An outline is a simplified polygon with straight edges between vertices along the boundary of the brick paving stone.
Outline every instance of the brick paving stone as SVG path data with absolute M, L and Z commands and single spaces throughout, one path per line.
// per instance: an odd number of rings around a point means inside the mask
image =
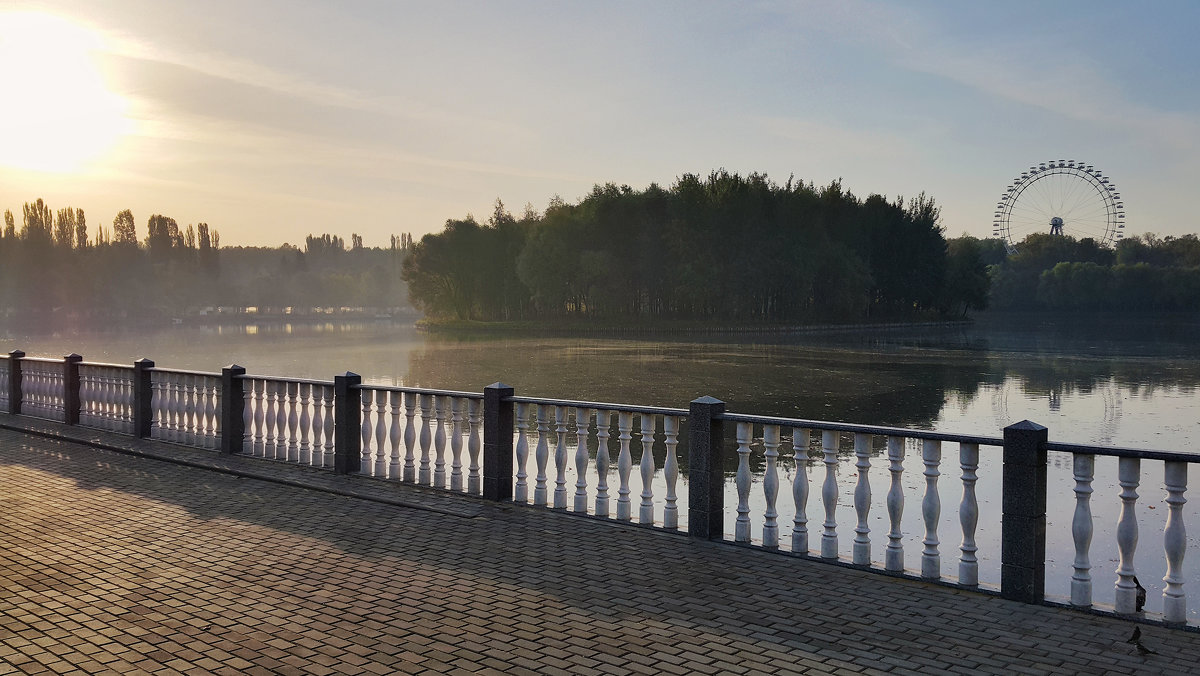
M 989 596 L 634 527 L 521 506 L 498 505 L 412 486 L 191 449 L 36 421 L 40 434 L 76 435 L 123 452 L 0 429 L 0 673 L 168 673 L 661 674 L 919 673 L 924 674 L 1190 673 L 1200 661 L 1200 633 L 1143 624 L 1143 641 L 1159 654 L 1141 656 L 1124 641 L 1132 631 L 1129 622 L 1056 608 L 1017 604 Z M 0 428 L 31 423 L 0 413 Z

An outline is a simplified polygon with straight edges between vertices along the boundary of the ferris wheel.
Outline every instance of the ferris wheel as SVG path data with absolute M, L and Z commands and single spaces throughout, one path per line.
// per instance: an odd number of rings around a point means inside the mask
M 1121 197 L 1112 181 L 1092 166 L 1079 161 L 1062 159 L 1038 164 L 1021 173 L 1006 189 L 994 209 L 993 236 L 1003 239 L 1009 253 L 1015 253 L 1017 244 L 1031 234 L 1039 232 L 1071 236 L 1077 239 L 1090 238 L 1101 244 L 1110 245 L 1123 237 L 1125 211 Z

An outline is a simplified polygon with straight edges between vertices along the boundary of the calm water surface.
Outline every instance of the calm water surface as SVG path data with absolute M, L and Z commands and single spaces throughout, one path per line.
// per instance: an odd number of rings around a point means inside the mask
M 1054 441 L 1196 452 L 1200 445 L 1200 318 L 1075 320 L 1001 316 L 983 318 L 967 328 L 878 330 L 784 336 L 695 338 L 449 337 L 418 332 L 410 326 L 384 323 L 168 327 L 157 331 L 73 331 L 34 335 L 0 334 L 3 350 L 22 349 L 32 356 L 59 356 L 76 351 L 89 361 L 129 363 L 143 355 L 166 367 L 214 371 L 234 362 L 253 373 L 329 379 L 347 371 L 359 372 L 367 382 L 477 391 L 489 382 L 504 381 L 522 395 L 684 407 L 694 398 L 709 394 L 725 401 L 730 411 L 921 428 L 999 437 L 1004 426 L 1027 418 L 1048 427 Z M 1161 609 L 1162 529 L 1166 514 L 1161 463 L 1144 462 L 1138 514 L 1141 537 L 1136 561 L 1141 582 L 1150 589 L 1148 610 Z M 1070 521 L 1074 500 L 1070 455 L 1051 454 L 1048 589 L 1051 594 L 1068 594 L 1072 557 Z M 1092 558 L 1096 602 L 1110 604 L 1117 557 L 1113 528 L 1119 507 L 1115 460 L 1098 459 L 1093 507 L 1097 523 Z M 977 491 L 982 509 L 978 534 L 982 582 L 999 584 L 999 468 L 997 455 L 984 448 Z M 941 472 L 943 574 L 956 576 L 959 538 L 957 446 L 944 444 Z M 918 567 L 923 533 L 919 497 L 924 485 L 919 448 L 910 447 L 906 459 L 907 506 L 904 521 L 907 566 Z M 853 534 L 853 492 L 857 474 L 852 453 L 845 447 L 839 472 L 841 546 L 848 558 Z M 872 460 L 874 557 L 881 560 L 888 528 L 884 497 L 889 479 L 885 454 Z M 811 544 L 818 546 L 822 510 L 818 488 L 825 469 L 815 452 L 806 468 L 815 486 L 808 505 Z M 1197 538 L 1189 536 L 1187 575 L 1191 617 L 1199 618 L 1200 590 Z M 780 504 L 791 501 L 787 485 L 796 467 L 784 459 Z M 1191 532 L 1200 532 L 1199 499 L 1186 507 Z M 795 509 L 779 504 L 781 531 L 788 532 Z M 755 486 L 754 514 L 762 514 L 761 487 Z M 686 505 L 686 486 L 680 486 L 680 505 Z M 736 494 L 726 497 L 727 510 L 736 504 Z M 635 466 L 633 494 L 640 492 Z

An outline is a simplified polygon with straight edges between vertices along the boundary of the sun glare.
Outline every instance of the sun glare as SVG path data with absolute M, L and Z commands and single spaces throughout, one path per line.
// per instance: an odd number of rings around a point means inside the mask
M 109 91 L 91 55 L 103 46 L 97 33 L 62 18 L 42 13 L 0 12 L 0 165 L 16 169 L 61 173 L 75 172 L 104 157 L 132 127 L 125 115 L 127 105 L 124 99 Z

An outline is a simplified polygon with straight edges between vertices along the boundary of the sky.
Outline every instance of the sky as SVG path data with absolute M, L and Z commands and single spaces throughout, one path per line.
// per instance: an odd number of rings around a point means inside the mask
M 837 2 L 577 1 L 404 2 L 399 0 L 285 1 L 0 0 L 0 210 L 11 209 L 20 225 L 22 203 L 41 197 L 53 208 L 84 208 L 91 231 L 131 208 L 143 238 L 150 214 L 167 214 L 183 225 L 204 222 L 220 232 L 222 246 L 298 244 L 309 234 L 361 235 L 368 246 L 386 246 L 392 234 L 437 232 L 451 218 L 488 218 L 497 199 L 519 214 L 527 203 L 541 211 L 555 195 L 573 203 L 603 183 L 670 186 L 681 174 L 725 170 L 826 184 L 838 179 L 855 195 L 915 196 L 923 191 L 940 203 L 946 235 L 991 236 L 995 203 L 1014 178 L 1033 164 L 1059 158 L 1086 161 L 1109 176 L 1125 200 L 1126 232 L 1178 235 L 1200 231 L 1194 200 L 1200 182 L 1200 2 L 966 2 L 841 0 Z

